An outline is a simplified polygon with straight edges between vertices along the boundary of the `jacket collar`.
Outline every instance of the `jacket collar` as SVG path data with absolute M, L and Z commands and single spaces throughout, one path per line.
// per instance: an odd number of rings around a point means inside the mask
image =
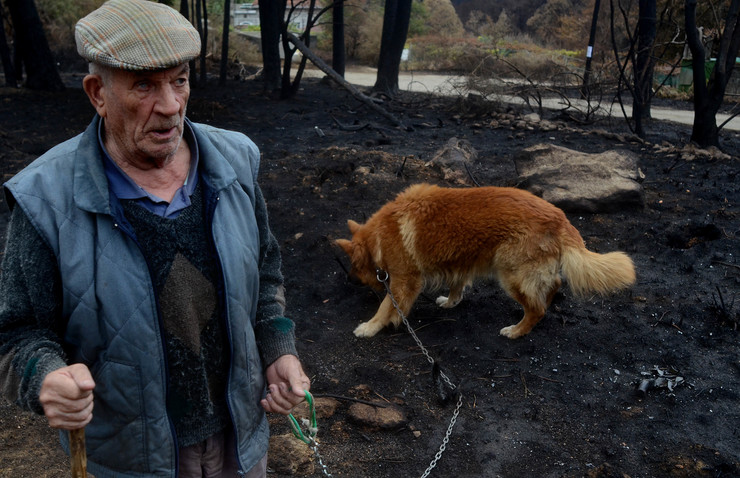
M 230 161 L 239 161 L 239 158 L 226 158 L 214 142 L 216 136 L 207 132 L 208 126 L 195 124 L 186 119 L 191 127 L 198 145 L 200 157 L 200 164 L 202 176 L 206 178 L 212 188 L 216 191 L 220 191 L 228 187 L 239 179 L 236 172 Z
M 109 191 L 98 141 L 97 131 L 101 118 L 97 114 L 81 136 L 75 155 L 74 168 L 74 178 L 73 191 L 75 204 L 81 209 L 95 213 L 110 214 L 111 210 L 109 196 Z
M 77 148 L 74 164 L 74 180 L 73 191 L 75 204 L 79 208 L 93 213 L 108 214 L 112 213 L 110 193 L 104 167 L 98 140 L 98 129 L 101 119 L 99 115 L 95 115 L 91 123 L 82 134 Z M 200 164 L 203 175 L 214 190 L 219 191 L 236 181 L 237 177 L 233 168 L 207 135 L 196 125 L 186 119 L 193 130 L 200 153 Z

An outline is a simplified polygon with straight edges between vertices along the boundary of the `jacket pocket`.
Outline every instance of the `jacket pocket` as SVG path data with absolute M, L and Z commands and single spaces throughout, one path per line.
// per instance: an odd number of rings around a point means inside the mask
M 137 472 L 148 472 L 147 445 L 143 414 L 143 393 L 141 381 L 141 373 L 137 365 L 108 361 L 103 364 L 94 376 L 95 381 L 93 419 L 86 429 L 86 443 L 89 460 L 109 468 Z

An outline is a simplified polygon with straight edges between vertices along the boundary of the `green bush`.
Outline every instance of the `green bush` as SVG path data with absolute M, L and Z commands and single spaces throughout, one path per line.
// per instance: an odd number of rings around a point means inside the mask
M 486 54 L 481 43 L 474 39 L 460 39 L 437 36 L 425 36 L 414 38 L 408 42 L 409 54 L 409 60 L 402 67 L 411 70 L 444 71 L 466 73 L 474 69 Z
M 409 41 L 409 61 L 403 66 L 410 70 L 446 71 L 485 77 L 516 78 L 524 77 L 540 81 L 551 79 L 555 75 L 568 70 L 568 64 L 578 57 L 578 53 L 564 50 L 548 50 L 523 41 L 502 40 L 495 43 L 478 39 L 454 39 L 442 37 L 428 36 L 415 38 Z

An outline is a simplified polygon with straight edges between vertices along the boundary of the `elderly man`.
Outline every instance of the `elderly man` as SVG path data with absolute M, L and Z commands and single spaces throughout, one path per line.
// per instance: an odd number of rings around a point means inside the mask
M 184 116 L 189 95 L 188 63 L 200 53 L 200 38 L 192 26 L 172 8 L 144 0 L 111 0 L 76 24 L 77 51 L 91 63 L 82 85 L 97 113 L 86 132 L 53 148 L 5 184 L 11 214 L 0 288 L 0 387 L 4 395 L 29 410 L 45 414 L 51 427 L 68 430 L 86 427 L 89 468 L 98 478 L 158 476 L 265 476 L 269 430 L 265 411 L 285 414 L 303 399 L 310 384 L 296 355 L 293 322 L 284 317 L 284 297 L 278 245 L 269 228 L 264 199 L 256 181 L 259 163 L 259 149 L 245 135 L 191 122 Z M 67 433 L 60 433 L 64 448 L 68 448 Z

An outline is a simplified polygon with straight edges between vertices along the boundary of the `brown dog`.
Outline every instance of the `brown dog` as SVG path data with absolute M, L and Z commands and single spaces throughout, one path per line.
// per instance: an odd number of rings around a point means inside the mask
M 579 233 L 569 222 L 562 210 L 529 192 L 514 188 L 487 187 L 463 189 L 442 188 L 426 184 L 418 184 L 408 188 L 374 214 L 364 225 L 348 220 L 352 240 L 339 239 L 335 242 L 350 256 L 352 274 L 369 286 L 382 290 L 384 285 L 377 280 L 378 268 L 388 273 L 391 292 L 405 316 L 424 287 L 448 285 L 449 297 L 440 296 L 436 301 L 441 307 L 452 308 L 461 301 L 464 288 L 477 278 L 496 278 L 505 291 L 524 307 L 524 317 L 518 324 L 502 328 L 500 334 L 513 339 L 525 335 L 540 321 L 561 284 L 560 271 L 566 276 L 574 293 L 581 296 L 588 292 L 606 293 L 628 287 L 635 282 L 634 264 L 624 252 L 601 254 L 588 251 Z M 371 337 L 390 323 L 399 326 L 401 319 L 387 295 L 374 317 L 356 328 L 354 334 L 359 337 Z

